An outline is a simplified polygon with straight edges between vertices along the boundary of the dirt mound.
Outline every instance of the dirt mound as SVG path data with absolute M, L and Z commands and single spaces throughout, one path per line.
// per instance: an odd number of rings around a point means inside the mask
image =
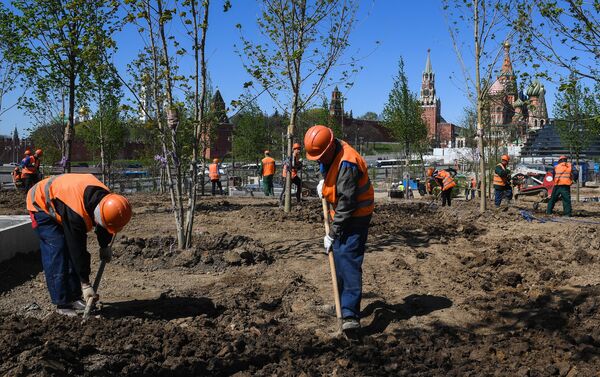
M 156 236 L 148 238 L 135 237 L 129 238 L 124 236 L 114 248 L 116 263 L 140 270 L 154 270 L 162 268 L 181 267 L 195 270 L 220 271 L 232 266 L 248 266 L 260 263 L 271 264 L 274 259 L 265 249 L 262 244 L 248 237 L 239 235 L 232 235 L 224 232 L 216 234 L 204 234 L 196 235 L 193 240 L 194 248 L 183 250 L 178 249 L 176 239 L 171 236 Z
M 445 243 L 451 239 L 458 237 L 463 237 L 471 240 L 485 233 L 484 229 L 469 221 L 458 221 L 435 209 L 422 202 L 414 202 L 412 203 L 400 203 L 388 204 L 376 207 L 369 231 L 369 237 L 378 242 L 394 241 L 403 242 L 412 247 L 429 245 L 431 243 Z
M 311 224 L 323 224 L 323 213 L 321 201 L 317 200 L 304 200 L 300 206 L 293 203 L 290 212 L 286 213 L 280 208 L 271 204 L 264 206 L 255 205 L 242 207 L 240 211 L 240 218 L 260 222 L 273 222 L 277 223 L 294 222 L 299 222 Z
M 0 190 L 0 215 L 18 215 L 27 214 L 26 203 L 26 198 L 24 193 L 20 191 L 12 190 Z
M 171 376 L 204 375 L 224 376 L 237 373 L 241 376 L 294 375 L 383 375 L 408 376 L 522 375 L 527 376 L 572 375 L 591 376 L 596 371 L 600 333 L 599 323 L 600 287 L 590 287 L 574 294 L 551 292 L 534 299 L 515 293 L 508 292 L 496 301 L 475 301 L 474 305 L 498 305 L 499 311 L 490 311 L 490 323 L 477 323 L 468 331 L 440 324 L 425 328 L 403 327 L 390 334 L 367 335 L 355 343 L 342 338 L 325 339 L 319 337 L 312 331 L 301 331 L 286 323 L 286 315 L 276 306 L 261 305 L 255 291 L 243 293 L 227 307 L 212 304 L 209 299 L 168 298 L 140 304 L 126 318 L 94 318 L 84 325 L 78 320 L 53 315 L 43 320 L 13 316 L 5 318 L 0 326 L 0 374 L 11 376 L 39 375 L 128 376 L 146 375 Z M 498 331 L 477 335 L 477 326 L 489 328 L 492 324 Z M 498 322 L 497 312 L 501 313 L 506 322 Z M 172 308 L 165 314 L 157 308 Z M 191 304 L 196 308 L 192 311 L 187 307 Z M 558 330 L 563 336 L 554 336 Z

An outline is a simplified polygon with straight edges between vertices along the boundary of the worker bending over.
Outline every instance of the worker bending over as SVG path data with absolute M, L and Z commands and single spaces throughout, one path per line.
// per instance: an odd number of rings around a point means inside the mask
M 218 187 L 221 196 L 223 193 L 222 185 L 220 179 L 219 164 L 218 166 L 219 160 L 215 158 L 214 160 L 213 158 L 213 163 L 209 165 L 209 178 L 212 184 L 212 195 L 215 196 L 216 194 L 216 188 Z
M 501 162 L 496 167 L 494 173 L 493 182 L 495 193 L 495 206 L 498 207 L 500 206 L 503 199 L 506 198 L 509 203 L 512 198 L 512 187 L 510 183 L 511 178 L 511 174 L 510 169 L 507 168 L 510 159 L 508 155 L 503 155 L 501 158 Z
M 286 178 L 288 170 L 291 172 L 291 181 L 296 187 L 296 199 L 299 204 L 301 200 L 302 182 L 300 176 L 299 178 L 298 172 L 302 170 L 301 151 L 301 147 L 299 143 L 293 143 L 293 152 L 292 154 L 291 165 L 286 161 L 285 165 L 282 170 L 282 177 Z M 284 198 L 285 190 L 282 190 L 282 193 L 280 195 L 280 203 L 282 203 Z M 284 180 L 284 186 L 285 184 L 285 179 Z
M 43 153 L 41 149 L 37 149 L 32 156 L 30 150 L 25 152 L 26 156 L 21 162 L 21 178 L 23 182 L 23 188 L 26 193 L 35 183 L 36 183 L 40 180 L 39 169 L 41 162 L 41 157 Z M 27 154 L 29 151 L 29 155 Z
M 562 198 L 564 216 L 571 217 L 572 212 L 571 203 L 570 187 L 576 180 L 578 173 L 576 169 L 573 169 L 572 164 L 567 162 L 567 156 L 560 156 L 558 163 L 553 169 L 554 183 L 554 187 L 549 201 L 547 207 L 546 214 L 552 214 L 556 201 Z
M 335 138 L 331 129 L 320 124 L 310 128 L 305 134 L 304 143 L 308 160 L 318 160 L 324 180 L 320 182 L 317 191 L 330 205 L 331 228 L 330 233 L 324 237 L 324 245 L 326 254 L 332 247 L 336 266 L 342 313 L 344 320 L 341 328 L 345 331 L 360 328 L 360 305 L 362 294 L 362 266 L 369 226 L 374 207 L 374 190 L 369 178 L 366 161 L 349 144 Z
M 435 172 L 433 176 L 442 190 L 441 192 L 442 206 L 451 206 L 452 194 L 452 189 L 456 186 L 456 182 L 453 177 L 452 173 L 456 173 L 455 169 L 448 169 L 440 170 Z
M 270 155 L 270 151 L 265 149 L 264 153 L 265 157 L 261 160 L 261 173 L 263 186 L 264 196 L 274 196 L 273 183 L 273 179 L 275 172 L 275 161 Z
M 125 197 L 110 192 L 108 188 L 91 174 L 64 174 L 42 180 L 32 187 L 27 194 L 27 208 L 30 213 L 33 227 L 39 237 L 43 269 L 52 303 L 57 306 L 58 313 L 71 316 L 76 316 L 75 310 L 83 310 L 88 299 L 97 297 L 90 283 L 90 255 L 87 250 L 87 233 L 94 228 L 100 247 L 100 259 L 109 262 L 112 256 L 112 251 L 109 245 L 114 234 L 120 231 L 129 221 L 132 215 L 131 206 Z M 81 301 L 82 293 L 84 301 Z

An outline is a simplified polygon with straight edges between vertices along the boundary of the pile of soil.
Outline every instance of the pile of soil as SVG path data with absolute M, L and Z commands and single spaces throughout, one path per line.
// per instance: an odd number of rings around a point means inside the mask
M 15 190 L 0 190 L 0 215 L 23 215 L 28 213 L 26 207 L 26 200 L 25 193 Z
M 237 305 L 227 306 L 214 305 L 210 300 L 186 298 L 164 298 L 144 307 L 138 305 L 138 313 L 124 318 L 94 318 L 84 325 L 78 320 L 53 315 L 43 320 L 13 316 L 4 319 L 0 327 L 0 374 L 13 376 L 40 375 L 126 376 L 143 375 L 208 375 L 223 376 L 237 373 L 241 376 L 312 375 L 472 376 L 489 374 L 519 376 L 593 376 L 597 369 L 590 361 L 599 354 L 600 338 L 600 317 L 598 313 L 600 286 L 586 288 L 573 295 L 557 292 L 550 292 L 533 300 L 516 295 L 507 295 L 494 302 L 474 302 L 474 305 L 504 305 L 511 308 L 506 315 L 507 322 L 497 325 L 497 332 L 476 335 L 477 323 L 467 330 L 437 323 L 427 328 L 402 327 L 392 333 L 363 337 L 353 341 L 343 338 L 323 338 L 311 331 L 300 331 L 286 321 L 286 309 L 261 305 L 253 295 L 242 295 L 236 299 Z M 514 310 L 514 301 L 523 306 L 518 311 Z M 196 303 L 193 313 L 188 307 L 191 301 Z M 168 308 L 166 314 L 157 308 Z M 149 318 L 147 311 L 157 313 Z
M 248 266 L 258 264 L 271 264 L 274 260 L 273 256 L 267 252 L 262 244 L 248 237 L 239 235 L 232 235 L 225 232 L 216 234 L 200 234 L 195 236 L 193 242 L 194 248 L 183 250 L 178 249 L 176 239 L 171 236 L 155 236 L 147 238 L 137 237 L 122 237 L 114 248 L 116 263 L 138 270 L 153 270 L 177 267 L 195 270 L 212 271 L 220 271 L 233 266 Z

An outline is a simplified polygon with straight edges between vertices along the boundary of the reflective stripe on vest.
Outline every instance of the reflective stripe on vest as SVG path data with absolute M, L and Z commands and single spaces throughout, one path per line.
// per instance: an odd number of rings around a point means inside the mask
M 218 180 L 220 177 L 220 175 L 218 171 L 218 164 L 214 163 L 213 163 L 209 165 L 209 176 L 210 180 Z
M 337 191 L 337 180 L 342 162 L 346 161 L 357 166 L 360 174 L 356 196 L 357 203 L 356 208 L 352 213 L 352 217 L 359 217 L 373 214 L 374 204 L 374 190 L 369 178 L 367 165 L 362 157 L 349 145 L 341 140 L 342 150 L 337 155 L 329 168 L 325 178 L 322 192 L 324 197 L 331 205 L 330 214 L 332 219 L 335 214 L 335 208 L 338 202 Z
M 507 186 L 508 184 L 508 183 L 505 179 L 501 177 L 495 172 L 494 171 L 493 183 L 494 185 L 499 186 Z M 496 166 L 496 167 L 500 166 L 504 172 L 506 169 L 501 163 Z
M 443 170 L 438 173 L 438 177 L 439 177 L 443 179 L 442 186 L 442 190 L 445 191 L 456 186 L 456 182 L 455 181 L 449 172 Z
M 572 173 L 572 167 L 570 163 L 563 162 L 565 163 L 560 163 L 556 165 L 554 169 L 555 173 L 554 180 L 555 185 L 572 185 L 572 181 L 571 177 Z
M 91 230 L 93 226 L 92 214 L 88 214 L 85 208 L 84 198 L 85 190 L 91 186 L 96 186 L 109 191 L 109 189 L 91 174 L 74 174 L 68 173 L 42 180 L 32 187 L 28 193 L 27 200 L 27 209 L 32 212 L 44 212 L 61 224 L 62 220 L 60 216 L 56 211 L 53 204 L 53 200 L 59 200 L 82 218 L 86 225 L 87 231 Z
M 267 176 L 274 175 L 275 171 L 275 161 L 273 158 L 269 157 L 265 157 L 262 161 L 262 166 L 263 164 L 262 170 L 262 174 L 263 176 Z

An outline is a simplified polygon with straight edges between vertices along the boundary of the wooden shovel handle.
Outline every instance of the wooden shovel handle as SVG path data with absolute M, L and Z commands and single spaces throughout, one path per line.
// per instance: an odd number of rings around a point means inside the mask
M 333 248 L 331 248 L 328 253 L 328 256 L 333 290 L 335 307 L 336 311 L 336 316 L 340 322 L 342 318 L 341 307 L 339 292 L 337 278 L 336 269 L 333 252 Z M 327 236 L 330 232 L 329 211 L 329 205 L 325 199 L 322 199 L 322 205 L 323 209 L 325 233 Z

